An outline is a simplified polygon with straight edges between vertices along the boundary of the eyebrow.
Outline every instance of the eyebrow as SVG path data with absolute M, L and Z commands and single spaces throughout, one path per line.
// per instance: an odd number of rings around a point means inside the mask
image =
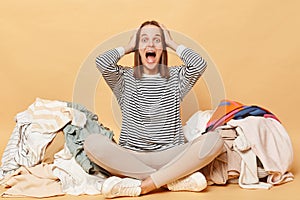
M 148 36 L 148 34 L 142 34 L 141 37 L 146 36 Z M 161 34 L 155 34 L 155 36 L 160 36 L 161 38 Z

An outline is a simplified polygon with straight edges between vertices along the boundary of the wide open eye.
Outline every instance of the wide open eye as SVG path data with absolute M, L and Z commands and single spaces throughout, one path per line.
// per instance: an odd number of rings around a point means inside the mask
M 143 43 L 147 43 L 148 42 L 148 38 L 144 37 L 142 38 L 141 39 L 142 44 Z
M 160 43 L 161 41 L 161 39 L 159 38 L 155 38 L 154 41 L 156 43 Z

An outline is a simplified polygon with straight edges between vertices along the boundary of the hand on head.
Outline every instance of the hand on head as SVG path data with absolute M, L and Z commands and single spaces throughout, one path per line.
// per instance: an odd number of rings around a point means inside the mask
M 170 48 L 176 51 L 176 49 L 178 45 L 173 39 L 171 36 L 170 32 L 166 27 L 166 26 L 160 23 L 159 25 L 163 31 L 164 36 L 166 45 Z M 137 34 L 139 29 L 136 29 L 133 33 L 128 44 L 124 47 L 125 51 L 125 54 L 127 54 L 135 51 L 136 46 L 136 42 Z
M 134 31 L 131 37 L 130 36 L 130 40 L 128 44 L 126 44 L 128 45 L 124 47 L 125 51 L 125 55 L 126 54 L 130 53 L 134 51 L 136 46 L 136 42 L 137 34 L 138 30 L 137 29 L 135 30 Z
M 173 39 L 171 36 L 170 32 L 166 27 L 166 26 L 160 23 L 161 24 L 159 24 L 162 29 L 163 29 L 165 40 L 166 45 L 174 50 L 176 50 L 176 49 L 178 45 Z

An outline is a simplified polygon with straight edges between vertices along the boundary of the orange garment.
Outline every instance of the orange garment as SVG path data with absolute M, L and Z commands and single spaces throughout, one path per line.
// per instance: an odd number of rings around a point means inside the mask
M 219 105 L 214 112 L 211 118 L 207 124 L 209 125 L 216 121 L 220 119 L 227 114 L 235 110 L 240 110 L 242 109 L 244 105 L 238 102 L 230 100 L 222 100 Z M 228 121 L 234 117 L 232 115 L 229 119 L 228 117 Z
M 258 106 L 253 105 L 249 106 L 241 104 L 241 103 L 230 100 L 222 100 L 218 106 L 215 110 L 211 118 L 207 123 L 206 132 L 211 131 L 215 129 L 220 126 L 224 125 L 229 121 L 232 119 L 237 119 L 235 120 L 243 119 L 249 116 L 259 116 L 269 118 L 273 118 L 279 121 L 279 120 L 276 116 L 266 109 Z

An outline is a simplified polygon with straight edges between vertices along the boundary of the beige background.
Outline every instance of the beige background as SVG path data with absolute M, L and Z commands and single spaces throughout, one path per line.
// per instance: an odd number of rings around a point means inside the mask
M 17 113 L 26 109 L 37 97 L 55 100 L 72 101 L 73 91 L 78 73 L 84 61 L 97 46 L 113 36 L 133 29 L 140 25 L 143 21 L 155 19 L 163 23 L 169 28 L 184 34 L 201 45 L 206 49 L 216 66 L 223 80 L 227 98 L 247 104 L 256 104 L 269 109 L 279 117 L 289 133 L 293 142 L 295 153 L 295 162 L 293 168 L 296 178 L 294 182 L 273 188 L 269 191 L 253 191 L 243 190 L 235 185 L 224 187 L 210 187 L 204 192 L 199 194 L 191 193 L 178 193 L 164 192 L 145 196 L 141 199 L 214 199 L 218 198 L 227 199 L 237 198 L 250 199 L 282 199 L 288 197 L 292 199 L 299 199 L 296 188 L 300 186 L 298 179 L 299 159 L 299 119 L 300 85 L 298 79 L 300 75 L 300 38 L 300 16 L 299 12 L 300 1 L 296 0 L 283 1 L 279 0 L 247 0 L 243 1 L 231 0 L 224 1 L 220 0 L 209 1 L 195 0 L 176 1 L 172 0 L 154 0 L 150 1 L 132 0 L 111 0 L 107 1 L 99 0 L 90 1 L 78 0 L 71 1 L 63 0 L 33 1 L 0 0 L 0 89 L 1 93 L 0 104 L 0 153 L 2 154 L 15 123 L 13 118 Z M 110 127 L 117 133 L 119 128 L 113 117 L 110 106 L 103 106 L 112 104 L 111 94 L 106 86 L 100 81 L 96 91 L 95 111 L 106 126 Z M 205 83 L 200 81 L 194 91 L 199 101 L 200 108 L 207 109 L 211 107 Z M 102 195 L 92 197 L 78 197 L 88 199 L 101 199 Z M 69 195 L 58 199 L 75 198 Z M 185 119 L 190 115 L 184 115 Z M 127 59 L 126 63 L 131 61 Z

